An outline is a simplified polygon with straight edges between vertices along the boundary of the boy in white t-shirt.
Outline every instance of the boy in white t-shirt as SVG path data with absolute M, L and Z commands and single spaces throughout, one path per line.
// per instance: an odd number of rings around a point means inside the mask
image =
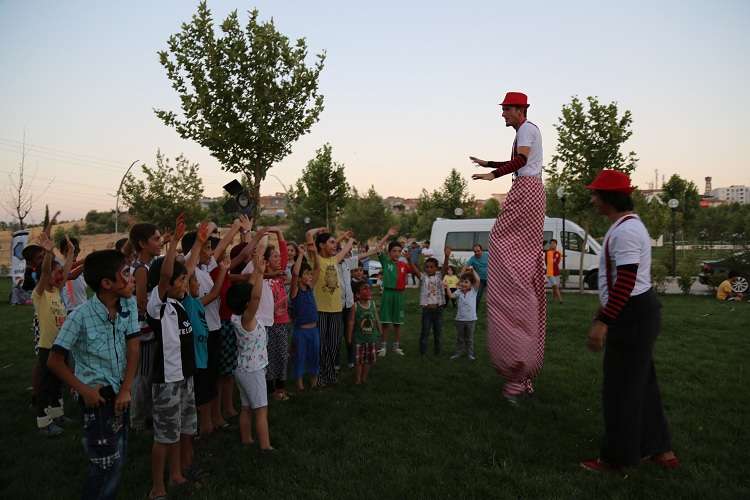
M 454 354 L 450 359 L 456 359 L 466 354 L 471 361 L 476 360 L 474 349 L 474 334 L 477 320 L 476 305 L 478 290 L 481 284 L 479 277 L 474 268 L 466 265 L 459 279 L 459 286 L 458 290 L 454 292 L 446 285 L 446 293 L 450 298 L 457 300 L 457 312 L 455 320 L 455 325 L 457 334 L 456 339 L 456 350 Z

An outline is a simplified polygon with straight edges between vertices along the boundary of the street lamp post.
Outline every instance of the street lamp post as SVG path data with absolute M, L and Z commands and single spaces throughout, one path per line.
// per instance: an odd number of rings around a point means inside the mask
M 676 210 L 679 205 L 679 201 L 673 198 L 668 201 L 668 206 L 671 210 L 672 234 L 672 267 L 671 271 L 672 276 L 676 276 Z
M 562 264 L 563 273 L 566 269 L 566 222 L 565 205 L 567 194 L 565 187 L 561 186 L 557 190 L 557 195 L 560 200 L 562 208 L 562 230 L 561 234 Z
M 117 190 L 116 196 L 115 217 L 115 234 L 119 233 L 118 232 L 119 216 L 119 200 L 122 187 L 125 179 L 133 167 L 140 160 L 134 160 L 131 164 L 126 171 L 122 178 Z

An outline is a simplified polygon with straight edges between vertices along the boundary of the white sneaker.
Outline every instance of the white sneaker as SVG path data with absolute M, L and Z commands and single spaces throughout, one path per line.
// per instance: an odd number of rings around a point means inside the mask
M 461 357 L 461 354 L 455 353 L 457 354 L 452 355 L 450 358 L 450 360 L 454 360 L 457 359 Z
M 469 360 L 473 361 L 477 360 L 476 359 L 475 355 L 471 354 L 468 356 Z
M 387 353 L 386 349 L 384 348 L 380 348 L 382 349 L 379 349 L 377 354 L 378 354 L 379 357 L 385 357 Z
M 399 347 L 394 347 L 391 351 L 402 356 L 406 355 L 405 354 L 403 350 Z

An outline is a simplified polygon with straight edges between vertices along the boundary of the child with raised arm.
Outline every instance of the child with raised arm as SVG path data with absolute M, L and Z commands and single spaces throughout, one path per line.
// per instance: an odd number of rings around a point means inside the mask
M 293 269 L 290 290 L 290 297 L 294 314 L 294 320 L 293 343 L 295 347 L 293 363 L 293 375 L 296 380 L 297 389 L 302 392 L 305 388 L 303 378 L 306 374 L 310 376 L 310 387 L 316 387 L 320 366 L 320 334 L 317 326 L 318 314 L 313 289 L 319 273 L 317 256 L 315 252 L 315 244 L 308 245 L 313 268 L 303 267 L 304 252 L 299 251 Z
M 138 315 L 141 331 L 139 339 L 140 345 L 139 365 L 133 385 L 133 399 L 130 415 L 131 419 L 130 424 L 132 429 L 137 431 L 145 430 L 147 421 L 152 419 L 152 409 L 151 388 L 153 365 L 153 352 L 155 344 L 154 334 L 146 319 L 146 308 L 150 289 L 148 285 L 148 271 L 153 260 L 161 254 L 162 244 L 162 236 L 156 225 L 148 223 L 136 223 L 130 230 L 129 237 L 135 256 L 132 266 L 132 272 L 135 283 L 135 296 L 138 307 Z
M 255 420 L 256 435 L 261 450 L 272 450 L 270 442 L 268 423 L 268 406 L 265 371 L 268 361 L 266 328 L 256 318 L 261 298 L 263 277 L 265 269 L 265 260 L 262 255 L 257 255 L 250 283 L 235 284 L 231 287 L 227 296 L 230 307 L 235 315 L 232 317 L 238 344 L 238 362 L 234 375 L 238 385 L 241 399 L 240 428 L 241 441 L 245 446 L 254 443 L 251 430 L 251 413 Z
M 434 341 L 434 353 L 438 356 L 441 352 L 442 318 L 446 295 L 444 290 L 443 277 L 446 273 L 449 264 L 450 248 L 446 248 L 442 270 L 438 272 L 438 260 L 433 257 L 428 257 L 424 262 L 424 272 L 420 271 L 418 265 L 412 265 L 413 271 L 419 276 L 421 284 L 420 289 L 420 304 L 422 315 L 420 342 L 420 353 L 423 357 L 427 351 L 429 335 L 432 330 Z
M 264 283 L 271 291 L 274 306 L 273 317 L 273 324 L 267 326 L 268 342 L 268 365 L 266 376 L 269 391 L 273 392 L 273 398 L 278 401 L 284 401 L 289 399 L 285 386 L 287 377 L 289 352 L 289 338 L 291 334 L 291 322 L 288 305 L 288 295 L 285 287 L 287 260 L 289 255 L 282 231 L 277 228 L 268 228 L 269 233 L 276 235 L 278 247 L 269 245 L 264 252 L 266 267 Z
M 69 275 L 65 277 L 65 282 L 61 290 L 62 299 L 68 315 L 78 306 L 84 303 L 87 299 L 87 285 L 83 273 L 83 262 L 77 260 L 80 253 L 80 244 L 77 238 L 66 238 L 59 242 L 58 248 L 62 256 L 67 255 L 68 249 L 68 241 L 72 244 L 74 253 L 73 258 L 73 263 Z
M 147 306 L 148 320 L 154 332 L 156 341 L 152 385 L 154 440 L 152 451 L 152 488 L 149 495 L 152 499 L 167 495 L 164 474 L 167 460 L 170 465 L 169 475 L 171 487 L 178 487 L 189 482 L 183 472 L 192 466 L 192 439 L 197 430 L 197 417 L 193 377 L 195 370 L 195 356 L 192 326 L 187 313 L 181 302 L 186 293 L 188 277 L 185 265 L 176 261 L 177 244 L 185 234 L 184 216 L 180 215 L 177 220 L 175 233 L 164 258 L 155 260 L 149 270 L 149 282 L 153 287 Z
M 474 335 L 477 319 L 476 305 L 479 287 L 482 285 L 479 276 L 472 266 L 466 266 L 463 270 L 459 280 L 459 288 L 455 293 L 446 287 L 446 292 L 450 298 L 457 299 L 457 312 L 455 320 L 456 334 L 456 350 L 454 354 L 451 358 L 453 360 L 465 355 L 472 361 L 476 360 L 474 349 Z M 449 253 L 449 249 L 446 249 L 446 260 Z
M 80 395 L 79 401 L 82 410 L 83 432 L 83 445 L 88 461 L 88 468 L 82 494 L 83 498 L 116 498 L 126 456 L 128 433 L 128 409 L 131 399 L 131 388 L 138 362 L 139 350 L 138 336 L 140 332 L 136 302 L 132 296 L 133 286 L 129 268 L 123 255 L 115 250 L 94 251 L 86 257 L 84 263 L 84 278 L 95 295 L 73 311 L 59 331 L 47 363 L 50 370 Z M 75 361 L 75 374 L 71 370 L 65 360 L 69 352 Z
M 339 264 L 339 274 L 341 282 L 343 306 L 342 313 L 345 333 L 350 319 L 352 308 L 356 298 L 352 286 L 353 281 L 362 281 L 363 270 L 360 266 L 361 262 L 369 259 L 370 256 L 376 255 L 385 244 L 390 236 L 390 232 L 380 240 L 378 244 L 371 249 L 355 255 L 352 249 Z M 353 368 L 355 363 L 355 354 L 354 345 L 348 340 L 346 335 L 344 335 L 347 351 L 347 359 L 349 368 Z M 354 237 L 353 231 L 350 230 L 343 233 L 337 240 L 338 244 Z M 394 236 L 398 230 L 394 227 L 389 230 Z M 339 355 L 336 360 L 336 369 L 339 369 Z
M 377 353 L 381 356 L 385 356 L 387 352 L 388 338 L 391 328 L 394 333 L 394 340 L 391 352 L 401 355 L 405 355 L 400 345 L 400 330 L 405 320 L 404 301 L 404 291 L 406 287 L 406 279 L 412 268 L 408 262 L 400 261 L 403 245 L 398 241 L 392 241 L 388 246 L 388 253 L 379 253 L 379 260 L 382 266 L 382 281 L 383 293 L 381 301 L 380 318 L 383 329 L 381 348 Z M 390 230 L 388 236 L 394 236 Z
M 217 381 L 216 362 L 212 363 L 209 342 L 210 331 L 207 323 L 205 306 L 215 301 L 220 294 L 230 262 L 226 256 L 219 264 L 217 268 L 219 272 L 211 290 L 206 294 L 201 294 L 196 266 L 201 249 L 205 243 L 208 235 L 207 223 L 202 223 L 199 229 L 188 259 L 185 264 L 189 278 L 188 291 L 182 301 L 193 328 L 193 334 L 196 366 L 194 378 L 195 399 L 199 418 L 199 427 L 201 435 L 208 436 L 214 431 L 211 402 L 217 397 Z
M 320 274 L 314 285 L 315 302 L 318 308 L 318 325 L 320 332 L 320 372 L 318 380 L 318 386 L 323 387 L 337 384 L 337 373 L 335 369 L 335 362 L 343 335 L 344 326 L 342 317 L 343 303 L 343 296 L 339 271 L 339 265 L 351 249 L 354 242 L 354 238 L 349 238 L 339 252 L 336 240 L 325 228 L 318 228 L 307 232 L 306 238 L 308 246 L 314 245 Z
M 72 266 L 74 257 L 74 249 L 72 243 L 67 239 L 67 252 L 64 267 L 55 261 L 53 242 L 43 232 L 39 242 L 45 253 L 41 267 L 41 273 L 32 294 L 32 299 L 39 326 L 38 356 L 40 381 L 39 390 L 35 402 L 38 429 L 40 433 L 48 437 L 56 436 L 62 433 L 61 425 L 64 419 L 62 400 L 62 384 L 60 378 L 47 368 L 47 361 L 59 330 L 65 321 L 67 314 L 61 296 L 61 289 Z
M 356 299 L 347 326 L 347 341 L 354 344 L 356 370 L 355 375 L 355 385 L 366 383 L 370 367 L 375 364 L 377 355 L 377 344 L 382 334 L 381 327 L 377 315 L 377 309 L 373 300 L 370 287 L 367 282 L 359 282 L 354 285 L 353 289 Z
M 227 249 L 238 232 L 250 230 L 252 222 L 244 214 L 234 221 L 229 230 L 219 239 L 210 235 L 214 234 L 217 230 L 215 223 L 208 223 L 207 238 L 201 243 L 199 248 L 193 249 L 198 234 L 194 231 L 186 233 L 181 240 L 181 245 L 188 261 L 194 260 L 194 252 L 198 253 L 197 264 L 194 271 L 199 287 L 199 294 L 201 298 L 211 294 L 215 284 L 214 275 L 218 280 L 218 274 L 215 272 Z M 196 380 L 200 385 L 199 389 L 200 399 L 209 398 L 205 403 L 210 404 L 217 396 L 214 390 L 210 390 L 209 386 L 217 387 L 219 371 L 218 365 L 220 344 L 217 340 L 221 338 L 222 332 L 222 324 L 220 314 L 220 307 L 221 299 L 219 294 L 212 294 L 212 301 L 202 301 L 204 305 L 206 321 L 209 331 L 207 368 L 205 372 L 199 372 L 200 380 Z M 190 274 L 193 269 L 187 269 Z M 229 412 L 228 417 L 234 416 Z

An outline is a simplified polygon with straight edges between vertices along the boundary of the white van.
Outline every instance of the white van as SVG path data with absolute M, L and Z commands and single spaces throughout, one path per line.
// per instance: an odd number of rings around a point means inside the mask
M 429 247 L 434 251 L 436 257 L 441 263 L 444 256 L 443 251 L 446 246 L 450 247 L 455 258 L 462 261 L 468 260 L 473 254 L 473 246 L 479 242 L 486 251 L 489 246 L 488 241 L 490 232 L 497 219 L 445 219 L 437 218 L 433 224 Z M 543 238 L 546 243 L 555 238 L 559 243 L 565 241 L 566 252 L 563 252 L 565 267 L 571 276 L 579 276 L 580 252 L 583 247 L 584 230 L 574 222 L 566 219 L 565 224 L 565 239 L 563 235 L 563 219 L 545 217 Z M 583 266 L 584 280 L 587 287 L 594 290 L 598 287 L 598 276 L 599 254 L 601 250 L 601 245 L 589 235 L 585 249 Z M 539 252 L 544 251 L 540 243 Z M 562 245 L 558 244 L 558 248 L 562 249 Z

